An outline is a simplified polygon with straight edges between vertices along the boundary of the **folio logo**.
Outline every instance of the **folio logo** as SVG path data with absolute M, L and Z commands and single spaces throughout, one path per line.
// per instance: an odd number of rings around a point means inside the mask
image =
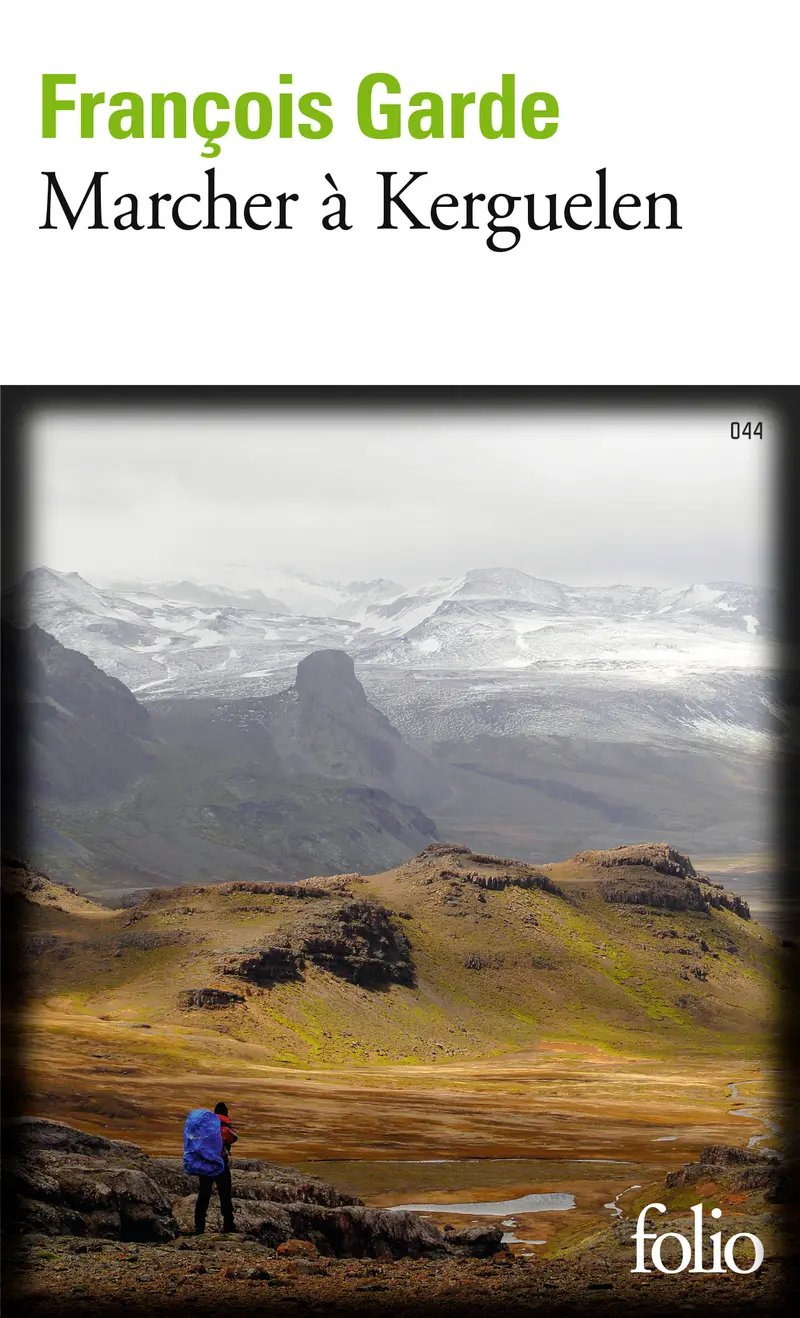
M 754 1273 L 764 1260 L 764 1248 L 759 1238 L 751 1233 L 744 1232 L 733 1235 L 722 1245 L 722 1232 L 711 1234 L 712 1259 L 710 1267 L 703 1267 L 703 1204 L 694 1205 L 690 1210 L 694 1218 L 694 1245 L 679 1232 L 667 1232 L 660 1234 L 645 1231 L 646 1214 L 652 1209 L 662 1214 L 667 1211 L 665 1205 L 658 1203 L 649 1203 L 639 1214 L 635 1233 L 631 1238 L 636 1242 L 636 1266 L 630 1270 L 634 1273 L 644 1273 L 652 1271 L 645 1264 L 645 1241 L 652 1241 L 651 1258 L 656 1269 L 662 1273 L 681 1273 L 692 1263 L 690 1273 L 723 1273 L 728 1270 L 741 1274 Z M 681 1261 L 677 1267 L 666 1267 L 661 1258 L 663 1242 L 670 1239 L 677 1240 L 681 1250 Z M 734 1256 L 734 1246 L 739 1239 L 752 1242 L 754 1257 L 750 1267 L 740 1267 Z M 718 1219 L 723 1215 L 718 1207 L 711 1210 L 711 1218 Z

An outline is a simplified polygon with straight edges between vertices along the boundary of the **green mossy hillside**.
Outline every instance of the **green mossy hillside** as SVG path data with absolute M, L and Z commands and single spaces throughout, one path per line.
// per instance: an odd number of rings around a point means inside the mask
M 132 907 L 94 917 L 88 904 L 77 911 L 27 893 L 21 920 L 28 992 L 37 1000 L 106 1019 L 168 1027 L 181 1036 L 215 1033 L 257 1045 L 282 1064 L 396 1062 L 414 1064 L 511 1053 L 554 1039 L 618 1050 L 723 1052 L 733 1046 L 740 1055 L 758 1047 L 774 1028 L 787 953 L 770 931 L 719 899 L 725 894 L 693 871 L 662 873 L 645 854 L 638 863 L 610 864 L 607 852 L 583 853 L 569 861 L 539 867 L 436 843 L 399 868 L 376 876 L 346 875 L 282 885 L 241 882 L 153 890 Z M 683 883 L 689 901 L 674 898 Z M 710 897 L 697 902 L 698 888 Z

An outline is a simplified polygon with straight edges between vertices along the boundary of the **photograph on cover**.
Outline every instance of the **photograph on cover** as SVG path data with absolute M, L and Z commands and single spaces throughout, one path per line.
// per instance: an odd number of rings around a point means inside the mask
M 19 573 L 3 592 L 3 649 L 18 675 L 6 707 L 23 732 L 24 809 L 5 832 L 3 911 L 15 929 L 21 976 L 4 1028 L 20 1104 L 6 1156 L 20 1294 L 47 1306 L 224 1312 L 237 1305 L 325 1310 L 479 1312 L 587 1303 L 604 1312 L 677 1304 L 769 1303 L 780 1272 L 782 1094 L 777 1012 L 793 949 L 776 883 L 776 748 L 783 721 L 774 689 L 776 590 L 772 527 L 778 421 L 767 412 L 712 403 L 587 405 L 561 400 L 367 395 L 152 400 L 143 394 L 33 406 L 20 436 L 27 494 Z

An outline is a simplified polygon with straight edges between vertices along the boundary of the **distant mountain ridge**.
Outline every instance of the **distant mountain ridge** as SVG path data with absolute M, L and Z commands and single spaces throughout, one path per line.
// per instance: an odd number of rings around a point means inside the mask
M 85 653 L 105 671 L 121 680 L 137 695 L 161 694 L 165 687 L 171 693 L 211 694 L 221 686 L 230 691 L 229 677 L 235 673 L 258 680 L 270 673 L 280 674 L 273 689 L 284 686 L 286 674 L 312 649 L 349 644 L 359 625 L 325 617 L 298 619 L 284 611 L 267 613 L 268 599 L 259 595 L 246 607 L 227 598 L 218 587 L 177 583 L 173 596 L 172 586 L 129 589 L 95 588 L 75 573 L 63 574 L 42 567 L 30 573 L 3 597 L 3 614 L 18 626 L 36 623 L 68 647 Z
M 214 582 L 172 581 L 154 583 L 146 580 L 108 581 L 108 588 L 114 590 L 152 593 L 171 600 L 196 600 L 202 602 L 240 603 L 242 607 L 251 607 L 253 603 L 266 602 L 274 612 L 300 616 L 355 618 L 361 617 L 377 604 L 403 594 L 405 587 L 385 578 L 354 581 L 345 584 L 313 577 L 290 568 L 256 570 L 234 566 L 222 571 L 223 578 Z M 199 598 L 198 592 L 202 592 L 205 598 Z
M 242 878 L 292 881 L 310 874 L 391 866 L 437 837 L 436 825 L 422 807 L 441 796 L 444 775 L 438 766 L 408 745 L 385 717 L 368 702 L 348 656 L 339 651 L 322 651 L 303 659 L 291 689 L 259 701 L 229 702 L 181 701 L 164 709 L 143 707 L 123 684 L 34 625 L 21 631 L 4 621 L 3 649 L 19 680 L 4 686 L 4 714 L 22 733 L 24 766 L 31 781 L 25 808 L 15 822 L 13 849 L 25 860 L 92 891 L 112 892 L 154 883 Z
M 147 699 L 160 694 L 200 695 L 250 692 L 254 680 L 285 672 L 313 648 L 345 648 L 357 662 L 376 667 L 434 670 L 523 670 L 543 665 L 574 669 L 661 667 L 694 670 L 753 670 L 769 665 L 768 642 L 774 631 L 775 592 L 737 583 L 720 582 L 682 587 L 570 587 L 534 578 L 515 569 L 475 569 L 460 577 L 427 583 L 411 593 L 386 580 L 354 582 L 344 586 L 295 575 L 263 576 L 265 586 L 230 588 L 204 582 L 140 583 L 98 588 L 77 575 L 40 567 L 4 596 L 4 613 L 20 625 L 34 622 L 69 646 L 80 650 Z
M 510 837 L 531 860 L 585 843 L 616 846 L 633 827 L 643 840 L 656 840 L 666 827 L 688 847 L 708 854 L 751 853 L 769 844 L 769 788 L 765 761 L 742 743 L 743 719 L 755 727 L 767 713 L 758 689 L 712 673 L 698 692 L 664 693 L 653 684 L 601 689 L 550 674 L 540 689 L 500 681 L 393 673 L 376 687 L 375 670 L 359 668 L 342 649 L 326 648 L 304 655 L 276 692 L 261 680 L 254 696 L 154 699 L 145 708 L 120 682 L 34 626 L 19 633 L 7 626 L 27 670 L 21 693 L 38 803 L 28 855 L 60 877 L 102 891 L 166 882 L 243 877 L 286 881 L 306 875 L 393 865 L 440 833 L 463 836 L 481 850 L 501 851 Z M 572 734 L 554 736 L 529 724 L 538 718 L 551 730 L 560 721 Z M 713 725 L 716 744 L 701 727 L 693 736 L 687 718 Z
M 35 625 L 20 631 L 4 620 L 2 632 L 4 659 L 12 667 L 18 681 L 4 690 L 4 712 L 25 727 L 25 751 L 23 762 L 35 795 L 69 803 L 107 797 L 125 788 L 149 769 L 155 749 L 150 742 L 150 716 L 123 683 L 101 671 L 87 656 L 67 648 Z

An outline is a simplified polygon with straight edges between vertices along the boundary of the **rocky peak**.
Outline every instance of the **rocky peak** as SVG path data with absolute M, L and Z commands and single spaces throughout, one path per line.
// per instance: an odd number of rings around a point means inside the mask
M 356 676 L 352 658 L 343 651 L 328 649 L 313 652 L 298 663 L 294 687 L 301 701 L 314 700 L 329 705 L 366 706 L 368 702 L 362 687 Z
M 578 862 L 608 868 L 630 866 L 650 868 L 661 874 L 672 875 L 679 878 L 699 878 L 688 856 L 684 855 L 665 843 L 626 845 L 604 850 L 591 850 L 578 853 L 573 859 Z
M 744 920 L 750 920 L 749 905 L 736 894 L 726 892 L 720 884 L 712 883 L 707 875 L 696 871 L 690 859 L 667 844 L 636 844 L 601 850 L 592 850 L 579 853 L 572 860 L 591 867 L 617 870 L 602 887 L 603 899 L 608 902 L 684 911 L 692 910 L 707 913 L 712 909 L 728 909 Z
M 36 625 L 21 629 L 2 619 L 3 656 L 9 678 L 3 689 L 4 718 L 24 745 L 35 791 L 40 797 L 72 801 L 108 795 L 124 787 L 147 768 L 150 756 L 145 744 L 149 733 L 149 713 L 122 682 L 100 670 L 86 655 L 68 648 Z
M 90 719 L 114 731 L 125 732 L 134 736 L 146 736 L 149 720 L 149 714 L 123 683 L 102 671 L 85 655 L 62 645 L 57 639 L 34 624 L 20 631 L 4 622 L 3 641 L 16 646 L 22 686 L 28 701 L 47 702 L 54 708 L 58 708 L 68 716 Z

